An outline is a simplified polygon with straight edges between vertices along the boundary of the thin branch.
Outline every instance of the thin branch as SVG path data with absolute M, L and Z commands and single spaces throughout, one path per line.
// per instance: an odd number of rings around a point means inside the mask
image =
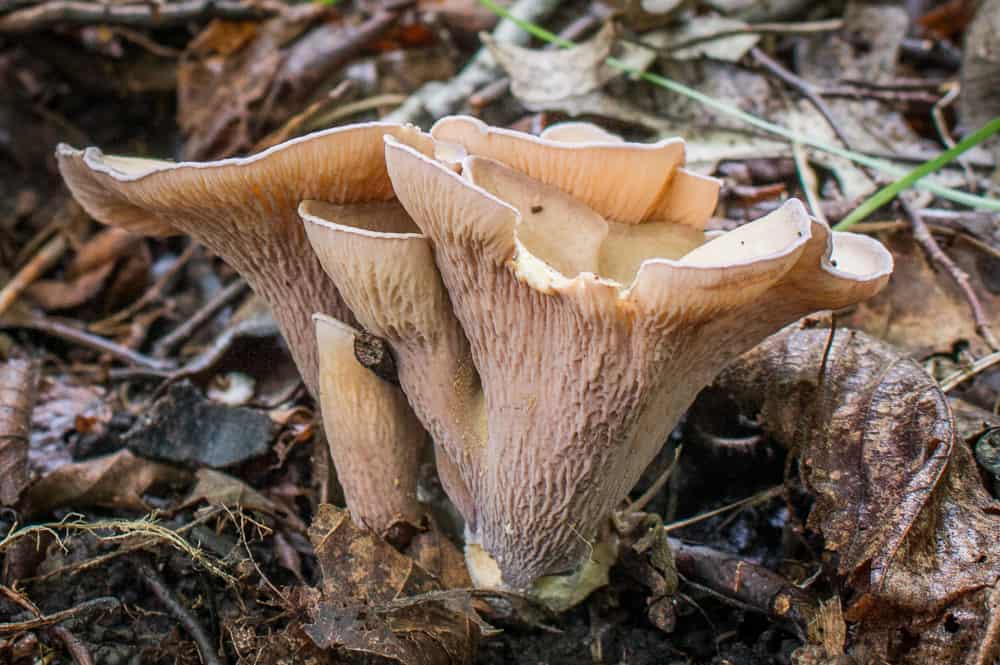
M 838 31 L 843 28 L 845 22 L 841 19 L 820 20 L 822 21 L 775 23 L 761 23 L 723 30 L 708 34 L 698 36 L 661 47 L 655 47 L 644 44 L 642 45 L 662 53 L 671 53 L 704 43 L 735 36 L 768 34 L 787 35 L 801 35 L 818 34 Z
M 9 633 L 17 633 L 42 628 L 63 622 L 69 619 L 99 611 L 106 611 L 116 609 L 122 604 L 116 597 L 101 597 L 83 602 L 71 608 L 64 610 L 22 621 L 0 623 L 0 634 Z
M 940 382 L 940 387 L 943 392 L 948 392 L 967 380 L 996 365 L 1000 364 L 1000 351 L 995 351 L 983 357 L 976 361 L 968 368 L 955 373 Z
M 182 0 L 175 2 L 152 2 L 121 4 L 67 0 L 53 0 L 44 3 L 19 9 L 0 17 L 0 33 L 23 33 L 36 31 L 62 24 L 88 25 L 95 24 L 156 28 L 174 27 L 190 21 L 217 18 L 232 20 L 258 19 L 283 13 L 285 4 L 271 0 L 257 0 L 253 3 L 236 0 Z
M 977 332 L 993 351 L 1000 349 L 996 338 L 990 326 L 989 321 L 982 304 L 970 283 L 968 274 L 958 267 L 950 257 L 941 249 L 918 210 L 914 208 L 904 199 L 900 199 L 904 209 L 910 219 L 915 240 L 920 244 L 934 262 L 938 264 L 951 278 L 961 290 L 971 309 Z
M 223 665 L 213 646 L 212 639 L 197 620 L 182 604 L 175 596 L 152 566 L 146 562 L 136 559 L 134 563 L 138 571 L 140 579 L 174 618 L 185 630 L 191 637 L 198 647 L 204 665 Z

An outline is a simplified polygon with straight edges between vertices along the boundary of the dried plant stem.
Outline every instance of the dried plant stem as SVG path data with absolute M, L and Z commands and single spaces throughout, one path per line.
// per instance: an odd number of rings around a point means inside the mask
M 836 121 L 830 108 L 817 93 L 813 85 L 790 71 L 766 54 L 758 46 L 751 49 L 750 54 L 754 61 L 770 73 L 788 85 L 797 90 L 811 103 L 824 118 L 836 136 L 847 149 L 852 147 L 846 135 Z
M 664 531 L 668 533 L 678 530 L 726 512 L 736 509 L 758 504 L 771 499 L 782 495 L 784 487 L 782 484 L 771 488 L 737 501 L 703 513 L 685 519 L 672 522 L 663 526 Z
M 826 20 L 803 22 L 791 22 L 759 23 L 737 28 L 722 30 L 709 34 L 697 36 L 680 42 L 669 44 L 663 47 L 648 47 L 663 53 L 668 54 L 704 43 L 735 36 L 765 34 L 788 35 L 808 35 L 839 31 L 843 28 L 845 22 L 841 19 L 830 19 Z
M 61 626 L 56 626 L 51 629 L 52 633 L 61 640 L 72 658 L 75 665 L 94 665 L 94 660 L 86 646 L 82 641 L 66 628 Z
M 649 488 L 641 496 L 628 506 L 625 512 L 627 514 L 642 511 L 662 489 L 665 484 L 669 480 L 676 468 L 684 445 L 678 445 L 675 450 L 673 458 L 667 468 L 663 471 Z
M 0 290 L 0 318 L 9 309 L 24 290 L 38 279 L 58 262 L 68 248 L 68 243 L 64 234 L 60 233 L 49 239 L 37 254 L 15 274 L 13 278 Z
M 208 634 L 197 620 L 183 605 L 175 596 L 152 566 L 144 561 L 136 559 L 134 563 L 141 579 L 147 587 L 174 618 L 192 638 L 198 647 L 204 665 L 222 665 Z
M 21 33 L 39 30 L 60 24 L 90 25 L 97 24 L 160 28 L 175 26 L 197 19 L 220 18 L 232 20 L 257 19 L 281 13 L 284 9 L 284 4 L 267 0 L 258 0 L 254 2 L 242 2 L 238 0 L 182 0 L 175 2 L 112 3 L 65 0 L 51 0 L 35 5 L 19 9 L 0 17 L 0 33 Z
M 928 254 L 953 280 L 962 292 L 970 307 L 977 332 L 993 351 L 1000 349 L 982 305 L 970 283 L 968 274 L 956 265 L 952 260 L 940 247 L 922 217 L 921 213 L 903 199 L 900 200 L 911 222 L 915 239 Z
M 996 365 L 1000 364 L 1000 351 L 995 351 L 983 357 L 976 361 L 966 369 L 955 373 L 940 382 L 940 387 L 943 392 L 948 392 L 967 380 Z
M 180 325 L 155 343 L 152 350 L 153 358 L 165 358 L 179 345 L 191 337 L 199 328 L 210 320 L 217 312 L 231 303 L 242 295 L 249 287 L 242 278 L 237 278 L 217 293 L 198 310 Z
M 106 611 L 116 609 L 122 605 L 117 598 L 109 597 L 99 597 L 81 603 L 71 608 L 46 615 L 41 615 L 31 619 L 16 622 L 0 623 L 0 634 L 9 633 L 17 633 L 47 627 L 65 621 L 69 619 L 99 611 Z
M 66 323 L 40 315 L 33 315 L 0 322 L 0 328 L 22 328 L 34 330 L 57 337 L 101 353 L 107 353 L 120 362 L 166 373 L 176 367 L 174 363 L 164 360 L 156 359 Z

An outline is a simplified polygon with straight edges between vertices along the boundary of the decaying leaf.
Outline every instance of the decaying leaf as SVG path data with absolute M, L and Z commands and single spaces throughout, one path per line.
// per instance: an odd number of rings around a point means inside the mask
M 128 510 L 148 511 L 151 507 L 143 501 L 143 495 L 155 487 L 176 486 L 189 482 L 190 474 L 184 470 L 138 457 L 126 449 L 114 454 L 77 463 L 66 464 L 43 477 L 31 486 L 22 497 L 24 512 L 30 515 L 42 514 L 63 506 L 76 509 L 87 506 L 95 506 Z
M 405 665 L 454 665 L 472 662 L 480 632 L 480 621 L 471 606 L 471 594 L 461 590 L 444 591 L 440 582 L 415 562 L 375 535 L 354 525 L 346 511 L 325 504 L 320 507 L 309 531 L 322 572 L 321 599 L 310 608 L 314 621 L 304 629 L 318 646 L 377 656 Z
M 573 116 L 585 115 L 612 118 L 624 123 L 645 126 L 664 133 L 669 124 L 656 115 L 648 113 L 626 101 L 603 91 L 604 85 L 622 73 L 607 65 L 606 60 L 612 53 L 633 69 L 644 70 L 655 60 L 655 55 L 651 50 L 623 45 L 616 47 L 614 28 L 608 23 L 592 38 L 568 49 L 545 50 L 525 48 L 509 42 L 498 42 L 484 32 L 480 37 L 493 56 L 509 75 L 513 94 L 527 109 L 537 111 L 561 111 Z
M 187 138 L 185 156 L 190 159 L 203 159 L 228 155 L 252 147 L 257 139 L 254 111 L 262 102 L 286 55 L 283 48 L 328 10 L 320 3 L 308 3 L 289 10 L 256 26 L 245 22 L 214 22 L 192 41 L 178 68 L 178 121 Z
M 80 434 L 99 435 L 106 431 L 113 416 L 113 410 L 107 399 L 106 391 L 99 386 L 83 384 L 75 376 L 48 374 L 42 378 L 38 397 L 32 417 L 29 462 L 32 473 L 42 476 L 72 461 L 70 439 Z
M 31 414 L 36 396 L 37 368 L 31 361 L 11 358 L 0 367 L 0 506 L 14 505 L 29 482 L 28 467 L 28 449 Z
M 49 311 L 71 308 L 83 304 L 99 294 L 108 278 L 119 262 L 127 263 L 140 258 L 143 253 L 135 251 L 142 242 L 142 237 L 117 228 L 106 228 L 97 233 L 79 248 L 62 279 L 40 280 L 27 289 L 27 295 L 42 308 Z M 136 281 L 132 279 L 132 286 L 136 287 Z M 143 286 L 141 278 L 138 286 Z
M 304 526 L 297 516 L 283 508 L 239 479 L 224 473 L 208 468 L 201 468 L 195 474 L 195 485 L 181 503 L 179 509 L 187 508 L 203 501 L 211 505 L 222 505 L 234 508 L 240 507 L 276 517 L 296 529 L 304 530 Z
M 967 341 L 976 356 L 990 351 L 976 333 L 968 302 L 952 277 L 936 268 L 910 234 L 906 231 L 884 235 L 880 238 L 894 254 L 894 273 L 887 287 L 873 298 L 859 305 L 846 321 L 847 325 L 862 329 L 912 353 L 919 358 L 936 353 L 950 353 L 957 342 Z M 979 299 L 993 329 L 1000 329 L 1000 287 L 990 284 L 991 274 L 1000 269 L 1000 261 L 983 253 L 969 243 L 958 241 L 949 244 L 939 239 L 944 251 L 969 277 L 971 287 Z
M 921 367 L 886 344 L 854 331 L 838 331 L 831 340 L 829 330 L 789 328 L 766 341 L 725 371 L 715 385 L 755 413 L 775 438 L 799 453 L 801 476 L 816 499 L 808 525 L 822 534 L 853 594 L 846 597 L 845 618 L 861 625 L 849 651 L 862 662 L 991 664 L 1000 652 L 997 633 L 987 629 L 1000 619 L 1000 557 L 995 546 L 1000 540 L 1000 504 L 987 492 L 967 444 L 958 438 L 947 398 Z

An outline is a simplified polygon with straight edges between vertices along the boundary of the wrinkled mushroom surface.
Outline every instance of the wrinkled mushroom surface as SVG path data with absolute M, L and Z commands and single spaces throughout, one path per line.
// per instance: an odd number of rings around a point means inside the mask
M 396 135 L 430 151 L 430 142 L 413 128 L 379 122 L 326 130 L 297 138 L 252 156 L 209 162 L 180 163 L 106 155 L 96 148 L 78 150 L 62 144 L 56 151 L 60 170 L 73 195 L 91 216 L 104 223 L 151 235 L 188 234 L 230 264 L 271 307 L 307 386 L 315 396 L 318 387 L 316 346 L 311 317 L 314 312 L 327 313 L 349 322 L 353 319 L 310 250 L 297 213 L 298 204 L 307 198 L 337 203 L 384 202 L 394 197 L 384 164 L 383 135 Z
M 683 145 L 675 140 L 649 145 L 627 144 L 578 125 L 541 139 L 491 127 L 469 118 L 448 118 L 431 130 L 452 157 L 456 143 L 469 155 L 456 164 L 437 161 L 409 141 L 386 137 L 386 163 L 399 201 L 418 229 L 395 235 L 358 227 L 343 210 L 312 211 L 309 235 L 323 263 L 365 327 L 389 340 L 398 356 L 401 384 L 416 412 L 434 436 L 445 483 L 467 521 L 467 560 L 477 584 L 531 591 L 557 609 L 572 604 L 604 580 L 609 563 L 607 519 L 625 497 L 695 396 L 730 360 L 791 321 L 816 310 L 844 307 L 876 293 L 891 273 L 891 257 L 881 245 L 865 237 L 835 233 L 809 217 L 796 199 L 771 214 L 727 234 L 704 234 L 703 227 L 716 202 L 719 182 L 682 171 Z M 342 253 L 341 247 L 364 245 L 364 266 L 345 271 L 328 258 Z M 369 303 L 365 314 L 353 304 L 354 298 Z

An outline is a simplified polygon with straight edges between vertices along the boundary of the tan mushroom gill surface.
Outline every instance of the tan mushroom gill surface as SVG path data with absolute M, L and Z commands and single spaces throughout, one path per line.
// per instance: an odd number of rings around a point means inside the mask
M 415 128 L 372 123 L 326 130 L 288 141 L 251 157 L 200 163 L 179 163 L 105 155 L 95 148 L 79 150 L 63 145 L 57 151 L 60 170 L 74 196 L 94 219 L 139 233 L 155 235 L 188 234 L 230 264 L 271 307 L 307 386 L 317 395 L 317 357 L 311 314 L 319 311 L 351 322 L 351 316 L 310 250 L 296 211 L 301 200 L 315 199 L 338 203 L 392 200 L 394 194 L 385 171 L 382 137 L 387 134 L 411 137 L 413 143 L 431 147 Z

